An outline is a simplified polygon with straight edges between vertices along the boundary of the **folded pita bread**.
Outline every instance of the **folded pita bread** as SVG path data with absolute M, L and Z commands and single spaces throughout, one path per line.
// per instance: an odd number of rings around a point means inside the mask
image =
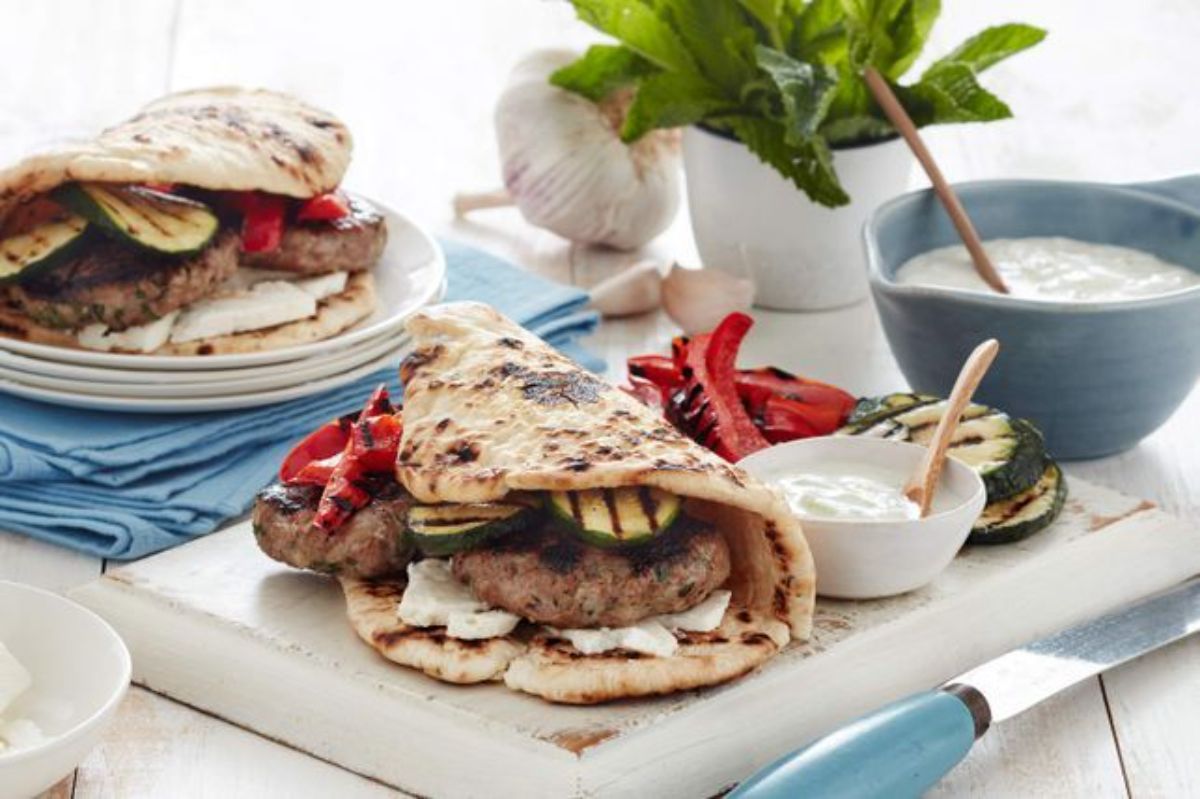
M 20 202 L 70 181 L 133 183 L 157 182 L 182 184 L 216 190 L 256 190 L 297 197 L 310 197 L 333 189 L 340 183 L 351 156 L 352 141 L 347 127 L 334 116 L 283 93 L 234 87 L 218 87 L 174 93 L 152 102 L 128 120 L 106 130 L 91 139 L 57 146 L 37 153 L 0 172 L 0 225 Z
M 558 702 L 589 703 L 663 693 L 722 682 L 750 670 L 785 646 L 791 637 L 805 639 L 811 631 L 815 586 L 813 563 L 799 523 L 780 494 L 676 432 L 657 413 L 589 373 L 489 307 L 471 302 L 439 306 L 416 315 L 407 323 L 416 348 L 400 370 L 405 386 L 404 429 L 396 470 L 398 480 L 421 502 L 471 503 L 500 500 L 511 491 L 576 490 L 607 487 L 653 486 L 685 497 L 687 513 L 713 523 L 726 536 L 731 554 L 733 599 L 721 628 L 711 634 L 688 633 L 678 653 L 670 658 L 637 657 L 625 652 L 585 657 L 563 640 L 536 634 L 521 653 L 513 653 L 504 677 L 507 686 Z M 435 676 L 442 663 L 465 656 L 447 648 L 438 659 L 425 648 L 422 669 Z M 402 641 L 387 648 L 373 644 L 389 658 L 411 665 L 416 659 Z M 370 644 L 369 622 L 350 605 L 351 622 Z

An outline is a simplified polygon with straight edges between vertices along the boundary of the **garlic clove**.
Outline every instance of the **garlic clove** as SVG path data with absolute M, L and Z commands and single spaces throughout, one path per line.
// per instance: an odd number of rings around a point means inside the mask
M 658 264 L 652 261 L 641 261 L 597 284 L 590 290 L 590 305 L 605 317 L 624 317 L 648 312 L 660 308 L 662 296 L 662 277 Z
M 605 245 L 620 249 L 637 249 L 670 225 L 679 206 L 681 177 L 680 134 L 675 130 L 654 131 L 629 145 L 620 140 L 619 128 L 631 95 L 618 93 L 599 104 L 549 83 L 550 74 L 574 60 L 577 54 L 564 50 L 545 50 L 532 52 L 517 64 L 497 104 L 494 120 L 505 185 L 525 219 L 578 243 Z M 466 210 L 469 200 L 460 203 Z
M 689 335 L 711 331 L 729 312 L 749 310 L 754 300 L 755 288 L 752 282 L 715 269 L 687 269 L 675 264 L 662 282 L 662 305 L 667 314 Z

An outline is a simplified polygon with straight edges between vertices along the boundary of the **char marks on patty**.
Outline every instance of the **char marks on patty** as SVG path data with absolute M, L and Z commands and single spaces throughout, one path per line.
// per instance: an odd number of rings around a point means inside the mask
M 730 552 L 721 532 L 686 517 L 671 530 L 641 547 L 610 549 L 591 546 L 550 524 L 517 532 L 492 544 L 453 556 L 453 573 L 469 584 L 481 601 L 539 623 L 562 627 L 629 626 L 651 615 L 679 612 L 695 606 L 730 577 Z

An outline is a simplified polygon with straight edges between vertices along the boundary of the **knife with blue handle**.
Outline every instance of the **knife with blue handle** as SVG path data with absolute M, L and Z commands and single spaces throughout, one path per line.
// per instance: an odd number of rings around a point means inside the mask
M 1072 685 L 1200 630 L 1200 577 L 1164 593 L 1026 645 L 959 676 L 937 689 L 912 695 L 861 718 L 799 750 L 786 755 L 755 773 L 728 795 L 730 799 L 778 799 L 813 796 L 823 799 L 898 799 L 921 796 L 967 755 L 975 741 L 994 723 L 1016 715 Z

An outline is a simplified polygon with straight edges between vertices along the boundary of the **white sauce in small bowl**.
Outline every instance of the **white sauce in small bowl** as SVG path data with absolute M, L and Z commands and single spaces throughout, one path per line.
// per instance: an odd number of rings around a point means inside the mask
M 803 519 L 907 520 L 919 518 L 919 506 L 904 496 L 894 474 L 889 471 L 860 464 L 845 468 L 832 467 L 829 471 L 814 472 L 806 471 L 780 477 L 777 481 L 784 493 L 792 510 Z
M 1173 293 L 1200 285 L 1200 274 L 1184 267 L 1164 261 L 1146 252 L 1124 247 L 1100 244 L 1059 237 L 1033 237 L 1017 239 L 996 239 L 985 242 L 985 249 L 1013 297 L 1038 300 L 1085 303 L 1138 299 Z M 896 271 L 896 281 L 901 284 L 943 287 L 994 294 L 974 270 L 969 254 L 962 244 L 930 250 L 907 261 Z

